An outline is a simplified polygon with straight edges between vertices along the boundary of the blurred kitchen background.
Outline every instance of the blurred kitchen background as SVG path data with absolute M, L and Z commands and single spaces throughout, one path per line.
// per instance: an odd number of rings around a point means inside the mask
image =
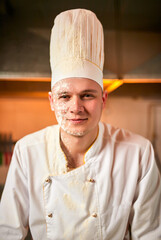
M 105 53 L 104 76 L 104 87 L 109 93 L 109 97 L 106 108 L 103 113 L 102 120 L 109 123 L 122 128 L 128 129 L 145 137 L 152 141 L 155 151 L 157 162 L 160 169 L 161 163 L 161 0 L 137 0 L 133 1 L 127 0 L 84 0 L 80 1 L 68 0 L 64 1 L 44 0 L 0 0 L 0 185 L 4 184 L 10 161 L 14 145 L 17 140 L 28 134 L 41 129 L 45 127 L 56 123 L 55 117 L 53 112 L 51 112 L 48 100 L 48 91 L 50 91 L 50 81 L 49 48 L 50 32 L 56 15 L 63 11 L 73 8 L 85 8 L 94 11 L 102 23 L 104 30 Z

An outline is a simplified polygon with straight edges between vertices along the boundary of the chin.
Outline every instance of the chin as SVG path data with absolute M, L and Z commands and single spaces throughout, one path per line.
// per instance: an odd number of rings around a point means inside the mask
M 62 127 L 63 131 L 72 136 L 81 137 L 83 137 L 86 133 L 86 131 L 77 130 L 73 129 L 63 128 Z
M 58 123 L 62 130 L 66 133 L 73 136 L 81 137 L 85 135 L 86 135 L 87 131 L 88 133 L 87 129 L 83 129 L 83 126 L 79 127 L 81 126 L 77 127 L 79 126 L 75 127 L 77 126 L 71 126 L 67 121 L 62 118 L 57 118 Z

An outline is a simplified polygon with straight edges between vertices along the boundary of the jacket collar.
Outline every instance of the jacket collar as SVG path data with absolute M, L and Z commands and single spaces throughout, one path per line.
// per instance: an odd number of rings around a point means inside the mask
M 51 176 L 61 175 L 67 173 L 67 162 L 66 157 L 64 153 L 61 148 L 60 143 L 60 129 L 59 125 L 55 125 L 47 129 L 48 130 L 46 135 L 47 149 L 47 158 L 49 170 Z M 90 147 L 85 154 L 84 159 L 85 164 L 92 161 L 94 157 L 98 156 L 97 155 L 100 151 L 102 145 L 104 128 L 103 122 L 102 124 L 100 121 L 99 126 L 99 130 L 98 135 L 95 141 Z

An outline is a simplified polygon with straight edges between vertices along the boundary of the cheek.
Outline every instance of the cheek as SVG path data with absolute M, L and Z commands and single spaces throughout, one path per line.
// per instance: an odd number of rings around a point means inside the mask
M 59 125 L 61 126 L 64 125 L 65 118 L 64 117 L 65 113 L 64 110 L 60 109 L 55 109 L 55 116 Z
M 66 125 L 66 120 L 65 115 L 66 117 L 68 107 L 67 104 L 63 103 L 64 104 L 58 104 L 60 105 L 55 104 L 54 108 L 55 112 L 55 114 L 57 121 L 60 126 L 62 126 Z
M 88 109 L 88 113 L 89 112 L 93 115 L 97 115 L 101 110 L 102 112 L 102 101 L 91 101 L 90 104 L 89 103 L 87 107 L 86 105 L 86 109 Z
M 54 104 L 54 107 L 55 113 L 61 115 L 66 113 L 68 108 L 67 105 L 68 104 L 63 103 L 59 104 L 55 103 L 57 104 Z

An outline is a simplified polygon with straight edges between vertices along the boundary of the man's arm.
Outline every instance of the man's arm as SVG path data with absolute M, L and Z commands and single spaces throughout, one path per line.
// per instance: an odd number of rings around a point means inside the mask
M 28 202 L 27 179 L 24 164 L 22 160 L 18 146 L 16 144 L 12 159 L 7 178 L 4 190 L 2 196 L 0 207 L 0 240 L 20 240 L 24 239 L 27 234 L 28 224 L 28 218 L 29 206 Z
M 135 203 L 134 201 L 131 217 L 131 232 L 132 240 L 161 240 L 161 179 L 160 174 L 155 161 L 153 149 L 150 143 L 148 143 L 141 161 L 140 166 L 141 171 L 137 189 Z

